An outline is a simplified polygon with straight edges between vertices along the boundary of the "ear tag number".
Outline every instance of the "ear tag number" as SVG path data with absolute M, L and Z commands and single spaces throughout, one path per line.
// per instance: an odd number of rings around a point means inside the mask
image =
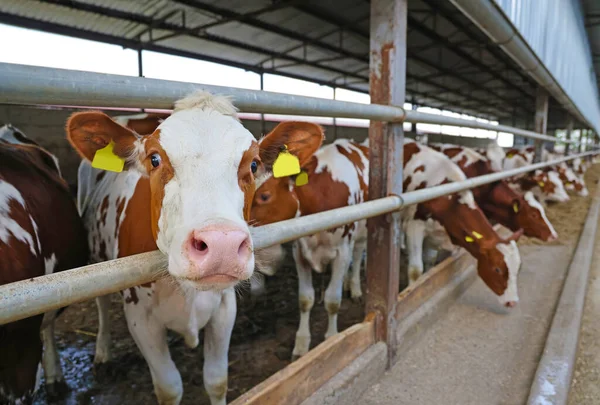
M 288 151 L 286 144 L 285 149 L 280 152 L 273 165 L 273 177 L 278 178 L 295 175 L 301 172 L 300 168 L 299 159 Z
M 474 242 L 474 239 L 472 237 L 468 236 L 466 236 L 465 239 L 466 242 L 470 243 Z
M 472 232 L 473 236 L 475 236 L 476 239 L 482 239 L 483 237 L 482 235 L 475 231 Z
M 513 206 L 513 210 L 515 213 L 519 213 L 517 212 L 519 211 L 517 203 L 514 203 Z
M 116 172 L 122 172 L 124 167 L 124 160 L 118 156 L 113 152 L 114 143 L 111 139 L 111 142 L 105 147 L 96 151 L 92 163 L 92 167 L 103 170 L 111 171 Z
M 541 181 L 539 183 L 538 181 L 538 185 L 541 187 L 544 187 L 545 183 Z
M 302 171 L 296 176 L 295 185 L 299 187 L 308 184 L 308 176 L 307 172 L 303 171 Z

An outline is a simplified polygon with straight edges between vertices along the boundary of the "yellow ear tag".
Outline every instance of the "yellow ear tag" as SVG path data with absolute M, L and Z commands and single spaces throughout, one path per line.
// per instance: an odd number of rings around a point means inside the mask
M 483 237 L 482 235 L 475 231 L 472 232 L 473 236 L 475 236 L 476 239 L 482 239 Z
M 303 171 L 302 171 L 296 176 L 295 185 L 298 186 L 303 186 L 307 184 L 308 184 L 308 176 L 307 172 Z
M 114 143 L 111 139 L 111 142 L 105 147 L 96 151 L 92 163 L 92 167 L 99 169 L 116 172 L 122 172 L 124 167 L 124 160 L 118 156 L 113 152 Z
M 275 178 L 279 178 L 298 174 L 300 171 L 299 159 L 293 155 L 287 150 L 287 146 L 285 146 L 285 150 L 281 151 L 275 161 L 273 165 L 273 175 Z
M 570 182 L 566 182 L 566 186 L 571 186 L 572 183 Z
M 518 213 L 518 207 L 517 203 L 514 203 L 513 205 L 513 209 L 515 213 Z
M 510 153 L 506 155 L 506 158 L 511 158 L 515 155 L 512 153 Z
M 541 181 L 539 183 L 538 181 L 538 185 L 541 187 L 544 187 L 545 183 Z
M 474 242 L 474 239 L 472 237 L 468 236 L 466 236 L 465 239 L 465 241 L 470 243 Z

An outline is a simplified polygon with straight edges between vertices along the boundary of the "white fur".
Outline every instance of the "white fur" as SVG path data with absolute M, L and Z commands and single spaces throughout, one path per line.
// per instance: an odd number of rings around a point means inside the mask
M 558 173 L 553 170 L 547 172 L 548 177 L 549 181 L 553 183 L 555 187 L 554 192 L 548 195 L 544 194 L 547 200 L 562 202 L 567 201 L 570 199 L 566 191 Z
M 503 161 L 506 155 L 505 150 L 496 143 L 494 142 L 487 145 L 486 156 L 490 160 L 492 169 L 495 171 L 503 171 Z
M 497 244 L 496 247 L 504 256 L 504 260 L 508 269 L 509 276 L 507 289 L 499 298 L 500 303 L 504 305 L 509 302 L 513 302 L 517 303 L 519 300 L 517 282 L 519 270 L 520 270 L 521 262 L 519 251 L 515 241 L 510 241 L 510 244 L 502 243 Z
M 11 238 L 13 238 L 28 245 L 32 254 L 37 257 L 36 245 L 33 236 L 11 217 L 10 212 L 10 202 L 14 201 L 23 207 L 23 209 L 27 211 L 24 199 L 20 192 L 11 184 L 0 179 L 0 241 L 8 245 Z

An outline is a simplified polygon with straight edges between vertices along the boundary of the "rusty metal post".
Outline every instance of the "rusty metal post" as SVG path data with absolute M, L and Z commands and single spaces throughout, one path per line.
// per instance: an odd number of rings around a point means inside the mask
M 569 141 L 571 140 L 573 129 L 574 124 L 573 122 L 573 118 L 569 115 L 567 123 L 567 127 L 566 140 Z M 565 145 L 565 156 L 569 154 L 570 150 L 571 144 L 567 142 Z
M 388 367 L 394 363 L 397 344 L 395 340 L 396 330 L 395 310 L 399 288 L 400 250 L 401 234 L 400 213 L 397 212 L 368 220 L 367 290 L 366 305 L 367 313 L 376 313 L 376 340 L 386 342 L 388 346 Z M 406 55 L 407 13 L 407 0 L 372 0 L 370 19 L 370 90 L 371 102 L 377 104 L 389 104 L 402 107 L 405 99 Z M 371 121 L 369 129 L 370 159 L 369 188 L 369 200 L 402 193 L 403 141 L 403 123 L 388 123 Z
M 539 86 L 537 89 L 536 100 L 535 123 L 534 131 L 542 134 L 546 134 L 547 126 L 548 108 L 549 100 L 549 96 L 547 92 L 543 87 Z M 541 162 L 542 152 L 544 146 L 544 142 L 540 140 L 535 140 L 535 148 L 534 163 L 537 163 Z

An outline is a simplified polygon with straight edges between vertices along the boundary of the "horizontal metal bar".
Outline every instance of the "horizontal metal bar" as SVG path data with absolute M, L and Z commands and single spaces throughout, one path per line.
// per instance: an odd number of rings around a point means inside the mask
M 409 110 L 396 106 L 357 103 L 246 89 L 117 75 L 5 63 L 0 63 L 0 104 L 53 105 L 92 107 L 105 108 L 110 107 L 171 109 L 174 102 L 196 90 L 203 89 L 216 93 L 232 96 L 235 104 L 241 111 L 252 113 L 284 114 L 365 119 L 383 121 L 425 123 L 466 127 L 511 133 L 525 137 L 553 142 L 559 142 L 578 144 L 580 141 L 567 141 L 525 130 L 501 125 L 496 126 L 488 123 Z
M 0 325 L 114 292 L 152 281 L 166 274 L 167 259 L 162 253 L 155 251 L 100 263 L 0 286 Z M 600 153 L 592 151 L 525 167 L 472 178 L 467 180 L 424 189 L 396 196 L 392 196 L 363 203 L 254 228 L 252 230 L 252 236 L 255 249 L 259 249 L 293 240 L 352 222 L 373 217 L 398 210 L 404 207 L 433 199 L 444 195 L 451 194 L 510 177 L 577 158 Z

